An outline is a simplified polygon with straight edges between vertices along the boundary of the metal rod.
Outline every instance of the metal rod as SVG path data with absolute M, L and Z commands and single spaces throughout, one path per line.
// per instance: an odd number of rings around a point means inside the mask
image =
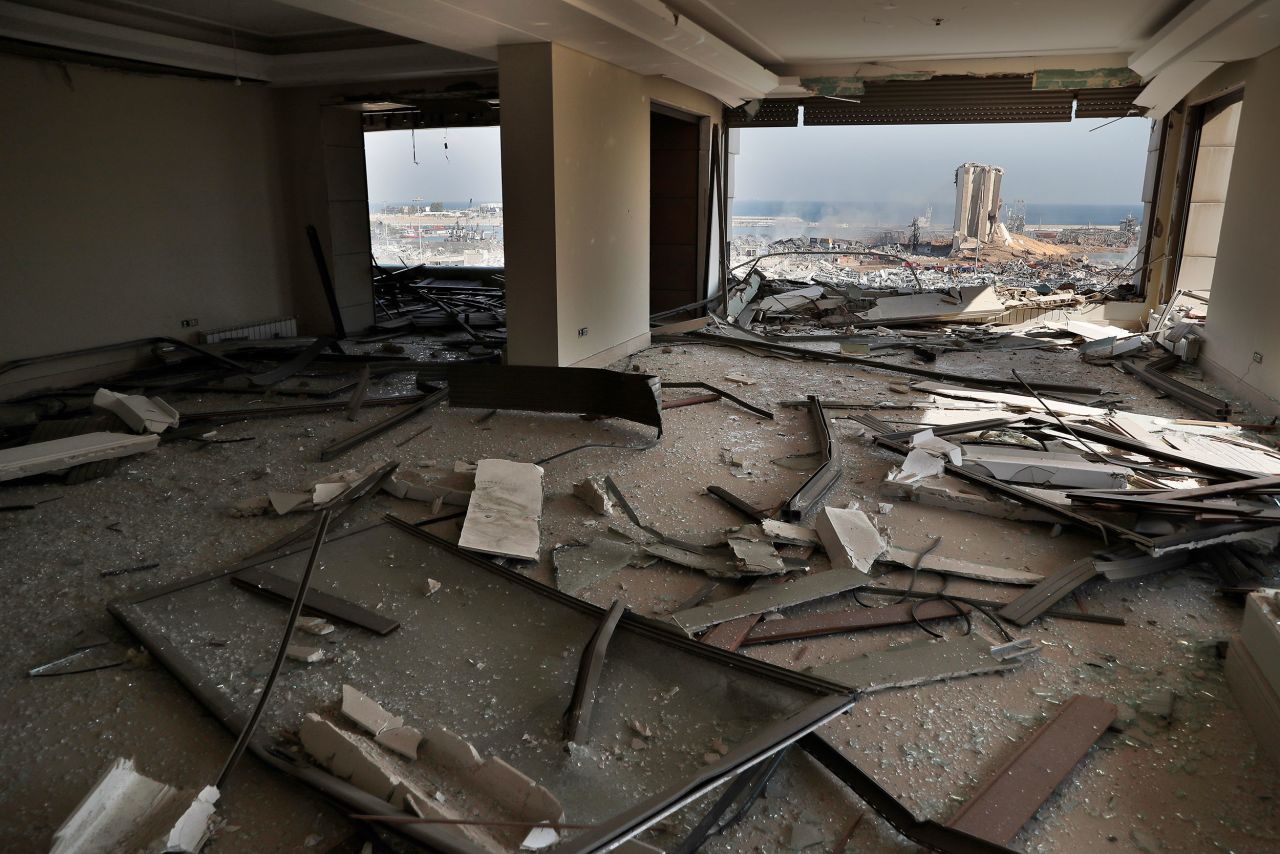
M 216 789 L 222 790 L 229 776 L 246 749 L 271 693 L 285 658 L 297 621 L 302 609 L 316 563 L 329 526 L 332 511 L 324 510 L 321 514 L 312 548 L 289 613 L 284 633 L 271 669 L 254 710 L 241 732 L 215 784 Z

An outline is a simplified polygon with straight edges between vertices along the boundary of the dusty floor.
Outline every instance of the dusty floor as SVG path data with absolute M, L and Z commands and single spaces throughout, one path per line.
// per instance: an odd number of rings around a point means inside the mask
M 9 771 L 0 792 L 0 851 L 45 850 L 52 833 L 115 756 L 135 756 L 142 772 L 176 784 L 198 788 L 214 779 L 233 740 L 174 679 L 144 656 L 121 668 L 48 679 L 26 678 L 28 668 L 62 655 L 75 632 L 90 628 L 128 645 L 132 640 L 103 610 L 112 600 L 233 561 L 300 525 L 300 517 L 232 518 L 227 505 L 275 489 L 299 488 L 335 470 L 388 459 L 426 468 L 492 456 L 531 461 L 587 441 L 638 443 L 652 435 L 645 428 L 562 416 L 501 412 L 477 425 L 481 412 L 442 406 L 330 463 L 317 462 L 318 447 L 353 430 L 341 413 L 244 422 L 219 428 L 222 437 L 255 440 L 212 447 L 181 441 L 128 460 L 113 477 L 69 488 L 52 481 L 3 487 L 3 503 L 63 496 L 31 511 L 0 514 L 9 617 L 0 628 L 9 666 L 0 684 L 0 762 Z M 1009 672 L 869 695 L 825 731 L 851 757 L 920 816 L 943 820 L 1061 702 L 1077 692 L 1133 706 L 1164 688 L 1178 694 L 1170 723 L 1143 716 L 1127 732 L 1107 734 L 1013 843 L 1027 851 L 1272 851 L 1280 834 L 1280 781 L 1231 698 L 1214 645 L 1237 628 L 1241 612 L 1215 595 L 1213 577 L 1196 567 L 1136 582 L 1090 585 L 1082 590 L 1087 609 L 1126 617 L 1124 628 L 1044 618 L 1021 632 L 1045 644 L 1039 658 Z M 727 387 L 725 373 L 745 374 L 757 382 L 736 392 L 775 411 L 778 420 L 765 422 L 724 401 L 668 411 L 663 442 L 648 451 L 589 449 L 547 463 L 541 563 L 528 572 L 549 583 L 551 549 L 602 531 L 600 519 L 569 494 L 573 482 L 589 474 L 611 474 L 646 520 L 670 535 L 709 543 L 740 520 L 703 490 L 716 483 L 763 507 L 790 493 L 806 476 L 769 460 L 813 449 L 805 412 L 776 405 L 809 393 L 850 401 L 910 400 L 887 389 L 895 375 L 845 366 L 764 359 L 727 349 L 683 345 L 651 348 L 628 361 L 669 381 L 702 380 Z M 901 502 L 878 515 L 877 485 L 895 458 L 854 438 L 847 421 L 836 422 L 846 473 L 828 502 L 857 505 L 874 516 L 899 546 L 921 547 L 941 535 L 937 554 L 1048 573 L 1087 552 L 1095 542 L 1072 531 L 1053 538 L 1046 524 L 1008 522 Z M 337 809 L 248 757 L 224 795 L 213 852 L 328 850 L 351 835 L 353 827 Z M 791 851 L 792 834 L 811 824 L 823 837 L 810 851 L 832 850 L 863 807 L 805 756 L 789 758 L 748 820 L 708 845 L 706 851 Z M 1082 365 L 1070 351 L 943 355 L 935 368 L 1004 377 L 1013 366 L 1030 379 L 1094 383 L 1117 391 L 1121 406 L 1153 414 L 1195 417 L 1117 371 Z M 598 605 L 620 598 L 640 614 L 668 614 L 705 582 L 697 573 L 659 563 L 647 569 L 626 569 L 583 594 Z M 801 669 L 922 635 L 907 627 L 747 648 L 749 655 Z M 869 812 L 852 836 L 849 851 L 908 851 L 914 847 Z M 357 526 L 390 512 L 415 520 L 427 514 L 423 505 L 379 495 L 363 503 L 345 522 Z M 1018 591 L 952 578 L 948 591 L 1008 599 Z M 173 396 L 177 408 L 231 408 L 235 397 Z M 726 447 L 746 453 L 751 477 L 735 478 L 721 458 Z M 102 579 L 102 570 L 154 561 L 156 570 Z M 697 808 L 665 822 L 673 831 L 696 819 Z M 884 419 L 917 420 L 919 410 L 884 411 Z M 646 837 L 656 845 L 673 845 L 678 836 L 660 831 Z M 396 444 L 430 422 L 433 428 L 399 448 Z M 386 409 L 362 412 L 364 424 L 384 417 Z M 975 629 L 994 638 L 992 628 L 977 620 Z M 920 586 L 937 587 L 937 576 L 924 576 Z

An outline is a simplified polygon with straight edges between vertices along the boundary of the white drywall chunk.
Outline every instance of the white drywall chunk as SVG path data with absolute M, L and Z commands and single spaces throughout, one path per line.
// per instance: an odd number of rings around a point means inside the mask
M 842 569 L 856 569 L 865 573 L 886 549 L 886 544 L 871 520 L 861 510 L 824 507 L 816 518 L 816 529 L 833 568 Z
M 317 762 L 336 776 L 349 782 L 358 788 L 399 808 L 403 808 L 407 793 L 426 799 L 404 780 L 397 768 L 365 737 L 342 730 L 314 713 L 308 713 L 298 733 L 304 748 Z
M 379 704 L 349 684 L 343 684 L 342 689 L 342 703 L 341 710 L 343 715 L 371 734 L 376 736 L 387 729 L 404 726 L 404 718 L 390 714 Z
M 294 643 L 290 643 L 286 648 L 286 655 L 290 659 L 305 663 L 316 663 L 324 660 L 325 656 L 323 650 L 316 648 Z
M 521 843 L 521 850 L 528 851 L 538 851 L 549 847 L 559 842 L 559 835 L 555 829 L 550 827 L 540 826 L 531 829 Z
M 997 480 L 1060 487 L 1116 489 L 1124 488 L 1132 471 L 1126 467 L 1112 464 L 1091 462 L 1076 454 L 1035 451 L 1022 448 L 966 445 L 965 456 L 966 462 L 979 466 Z
M 117 758 L 53 836 L 52 854 L 113 854 L 120 851 L 151 853 L 165 851 L 195 854 L 206 841 L 219 792 L 211 786 L 196 794 L 161 783 L 137 772 L 132 759 Z
M 527 560 L 537 560 L 540 541 L 539 523 L 543 499 L 542 485 L 543 469 L 537 465 L 497 459 L 482 459 L 478 463 L 475 477 L 476 487 L 467 511 L 458 545 L 463 548 L 478 552 Z
M 910 447 L 926 451 L 944 459 L 954 465 L 960 465 L 962 461 L 962 453 L 960 447 L 934 435 L 932 429 L 926 429 L 914 434 L 911 438 Z
M 892 470 L 887 479 L 891 481 L 903 483 L 914 483 L 921 480 L 941 475 L 945 470 L 945 460 L 926 450 L 918 448 L 914 448 L 909 452 L 899 468 Z
M 151 450 L 159 444 L 159 436 L 155 434 L 133 435 L 124 433 L 96 432 L 8 448 L 0 450 L 0 482 L 69 468 L 79 464 L 132 455 Z
M 385 729 L 378 733 L 375 738 L 376 742 L 401 755 L 411 760 L 416 760 L 418 756 L 418 749 L 422 739 L 421 733 L 415 728 L 411 726 L 397 726 Z
M 118 415 L 134 432 L 162 433 L 167 428 L 177 426 L 179 419 L 179 412 L 159 398 L 150 398 L 140 395 L 126 395 L 103 388 L 99 388 L 92 400 L 93 407 Z
M 612 501 L 600 478 L 592 476 L 573 484 L 573 494 L 581 500 L 597 513 L 603 515 L 609 515 L 613 508 Z
M 300 616 L 297 621 L 296 626 L 297 629 L 312 635 L 321 636 L 331 634 L 336 629 L 333 625 L 322 618 L 310 616 Z
M 424 758 L 429 762 L 439 764 L 445 767 L 466 770 L 476 770 L 484 763 L 476 751 L 468 741 L 446 729 L 438 727 L 427 732 L 425 736 L 425 749 Z
M 781 541 L 786 541 L 803 544 L 817 545 L 819 541 L 817 533 L 814 529 L 771 519 L 767 519 L 761 522 L 761 527 L 764 533 Z

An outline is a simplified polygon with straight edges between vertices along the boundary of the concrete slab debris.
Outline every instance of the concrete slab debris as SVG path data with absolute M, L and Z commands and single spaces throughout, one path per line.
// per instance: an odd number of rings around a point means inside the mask
M 298 731 L 299 738 L 307 753 L 319 764 L 341 779 L 348 781 L 354 786 L 401 809 L 406 807 L 406 794 L 411 794 L 426 802 L 428 795 L 420 791 L 388 757 L 366 737 L 343 730 L 314 713 L 308 713 Z
M 137 433 L 160 433 L 167 429 L 178 425 L 180 416 L 177 410 L 159 398 L 117 393 L 100 387 L 92 399 L 92 407 L 116 414 L 126 424 Z
M 572 595 L 578 595 L 581 591 L 605 580 L 629 564 L 635 557 L 639 550 L 636 545 L 607 537 L 595 537 L 585 546 L 568 546 L 555 549 L 552 555 L 555 572 L 555 581 L 557 588 Z
M 1024 504 L 991 494 L 967 483 L 952 475 L 945 474 L 938 477 L 910 483 L 885 479 L 880 488 L 882 494 L 923 504 L 997 518 L 1021 521 L 1056 522 L 1058 517 Z
M 537 465 L 498 459 L 483 459 L 478 462 L 475 477 L 476 487 L 465 518 L 459 543 L 462 548 L 483 553 L 528 560 L 537 560 L 540 541 L 539 521 L 541 516 L 543 499 L 542 485 L 543 469 Z
M 1020 570 L 991 566 L 939 555 L 932 551 L 921 559 L 916 551 L 890 545 L 880 559 L 907 567 L 912 567 L 919 563 L 920 569 L 943 574 L 999 583 L 1023 585 L 1033 585 L 1043 580 L 1044 576 L 1036 573 Z
M 51 854 L 109 854 L 120 851 L 160 854 L 164 852 L 196 854 L 207 840 L 219 792 L 211 785 L 196 793 L 179 789 L 148 777 L 136 771 L 133 759 L 117 758 L 54 834 Z
M 772 575 L 786 572 L 787 568 L 772 543 L 766 540 L 741 535 L 743 531 L 750 530 L 751 526 L 747 526 L 730 536 L 728 542 L 735 557 L 738 568 L 745 574 L 758 575 Z M 757 528 L 756 532 L 763 538 L 763 531 Z
M 404 726 L 404 718 L 389 713 L 379 704 L 351 685 L 343 684 L 342 689 L 341 711 L 344 716 L 374 736 L 389 728 Z
M 277 515 L 284 515 L 304 509 L 313 509 L 313 503 L 311 493 L 286 492 L 285 491 L 268 491 L 267 498 L 272 508 Z
M 884 552 L 887 546 L 882 536 L 869 517 L 860 510 L 824 507 L 815 518 L 816 530 L 834 569 L 851 569 L 865 573 Z
M 66 469 L 86 463 L 129 456 L 154 449 L 159 443 L 159 436 L 152 433 L 141 435 L 106 432 L 96 432 L 0 449 L 0 482 Z
M 866 693 L 892 688 L 908 687 L 953 678 L 998 672 L 1013 667 L 1013 662 L 999 659 L 992 654 L 992 644 L 973 631 L 969 635 L 938 640 L 926 638 L 891 647 L 883 652 L 868 652 L 851 659 L 811 668 L 809 672 Z
M 871 583 L 871 577 L 864 572 L 850 569 L 834 569 L 829 571 L 809 574 L 782 583 L 761 588 L 707 605 L 694 607 L 671 615 L 670 620 L 690 634 L 733 618 L 775 611 L 779 609 L 836 595 Z

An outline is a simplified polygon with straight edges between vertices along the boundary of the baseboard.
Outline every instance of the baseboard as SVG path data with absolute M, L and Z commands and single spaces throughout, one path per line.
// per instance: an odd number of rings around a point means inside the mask
M 571 367 L 605 367 L 613 362 L 650 345 L 651 333 L 647 331 L 641 334 L 569 365 Z

